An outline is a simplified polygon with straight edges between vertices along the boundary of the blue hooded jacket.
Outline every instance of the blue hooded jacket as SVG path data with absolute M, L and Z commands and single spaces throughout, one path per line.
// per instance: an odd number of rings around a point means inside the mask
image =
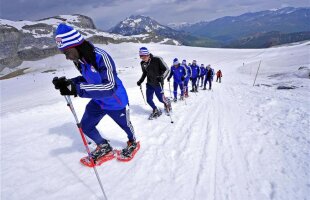
M 206 68 L 203 66 L 200 67 L 201 74 L 200 72 L 200 76 L 204 76 L 206 73 Z
M 191 64 L 193 65 L 190 66 L 192 70 L 192 78 L 198 78 L 196 77 L 200 76 L 200 68 L 197 64 L 195 65 Z
M 174 66 L 174 65 L 171 67 L 170 74 L 168 78 L 169 80 L 173 75 L 174 81 L 174 82 L 181 83 L 182 81 L 182 77 L 186 78 L 187 76 L 187 69 L 182 65 L 178 64 L 178 67 Z
M 75 78 L 71 79 L 75 84 L 78 96 L 85 98 L 90 98 L 94 100 L 102 109 L 111 110 L 119 110 L 125 108 L 128 103 L 128 97 L 125 89 L 121 81 L 117 75 L 115 63 L 109 54 L 103 50 L 95 47 L 96 61 L 98 68 L 97 69 L 84 61 L 80 61 L 80 71 L 82 75 Z

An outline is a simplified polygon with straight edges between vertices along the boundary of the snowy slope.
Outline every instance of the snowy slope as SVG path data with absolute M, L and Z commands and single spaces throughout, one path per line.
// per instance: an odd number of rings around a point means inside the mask
M 98 168 L 108 199 L 131 199 L 214 200 L 282 200 L 309 199 L 310 194 L 309 155 L 310 144 L 309 131 L 310 95 L 308 69 L 298 70 L 301 66 L 310 68 L 309 51 L 309 43 L 258 50 L 213 49 L 153 44 L 147 45 L 154 54 L 162 56 L 170 65 L 174 57 L 190 61 L 195 58 L 199 63 L 210 64 L 217 70 L 221 69 L 223 73 L 223 83 L 214 83 L 212 92 L 200 90 L 197 96 L 193 94 L 184 102 L 173 104 L 173 118 L 175 123 L 171 124 L 167 115 L 153 121 L 146 120 L 151 109 L 145 105 L 136 82 L 141 74 L 137 52 L 140 44 L 99 45 L 109 52 L 116 62 L 120 76 L 127 90 L 131 106 L 131 118 L 138 138 L 141 142 L 141 149 L 131 163 L 120 163 L 114 160 Z M 51 83 L 52 77 L 64 75 L 70 77 L 78 75 L 72 63 L 66 61 L 63 55 L 57 55 L 37 62 L 24 62 L 20 67 L 29 67 L 28 74 L 0 82 L 1 87 L 1 199 L 19 200 L 24 199 L 39 200 L 70 199 L 80 200 L 91 199 L 102 199 L 102 195 L 93 171 L 80 165 L 78 160 L 86 154 L 72 116 L 66 105 L 64 98 L 55 91 Z M 115 148 L 125 147 L 126 134 L 106 116 L 98 126 L 102 134 L 109 139 Z M 73 102 L 80 118 L 88 101 L 87 99 L 74 98 Z M 253 80 L 260 60 L 262 60 L 260 72 L 256 82 L 260 86 L 253 87 Z M 283 86 L 298 86 L 293 90 L 277 90 L 276 87 Z M 48 69 L 58 69 L 55 73 L 40 73 Z M 170 96 L 167 83 L 165 95 Z

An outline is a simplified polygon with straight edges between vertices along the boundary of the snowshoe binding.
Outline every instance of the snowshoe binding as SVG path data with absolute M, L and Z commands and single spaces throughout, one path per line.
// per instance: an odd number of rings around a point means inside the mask
M 112 148 L 109 143 L 104 143 L 97 146 L 97 148 L 93 151 L 92 151 L 90 156 L 87 156 L 80 159 L 80 162 L 84 165 L 90 167 L 99 166 L 103 163 L 112 159 L 115 158 L 114 152 Z
M 127 162 L 134 158 L 135 155 L 140 148 L 140 142 L 138 141 L 139 142 L 133 141 L 128 141 L 127 143 L 127 147 L 121 150 L 117 151 L 117 160 L 124 162 Z

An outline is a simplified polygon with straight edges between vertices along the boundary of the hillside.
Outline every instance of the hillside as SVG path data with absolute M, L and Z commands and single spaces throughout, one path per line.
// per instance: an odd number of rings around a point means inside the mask
M 216 70 L 221 69 L 223 73 L 222 84 L 213 82 L 213 90 L 207 91 L 199 90 L 197 95 L 191 93 L 188 99 L 174 103 L 172 117 L 175 124 L 170 124 L 169 117 L 163 115 L 156 120 L 150 121 L 146 119 L 152 110 L 144 102 L 136 82 L 141 77 L 141 69 L 137 52 L 141 44 L 128 43 L 97 45 L 111 54 L 115 61 L 118 74 L 126 88 L 130 100 L 131 118 L 137 138 L 141 143 L 141 149 L 130 163 L 121 163 L 113 160 L 99 167 L 98 172 L 102 180 L 108 199 L 119 200 L 167 200 L 191 199 L 196 200 L 214 199 L 221 200 L 258 200 L 309 199 L 309 151 L 310 147 L 309 128 L 310 110 L 309 101 L 310 95 L 309 72 L 309 43 L 264 49 L 215 49 L 155 44 L 147 44 L 151 52 L 162 57 L 170 66 L 174 57 L 185 59 L 189 62 L 195 59 L 200 63 L 209 64 Z M 93 171 L 80 165 L 79 159 L 86 154 L 72 115 L 67 107 L 65 100 L 54 88 L 51 81 L 54 76 L 66 76 L 70 78 L 79 75 L 73 64 L 62 55 L 57 55 L 38 61 L 26 61 L 19 68 L 31 67 L 20 76 L 0 81 L 2 91 L 1 108 L 1 198 L 13 200 L 27 199 L 36 200 L 53 200 L 57 199 L 76 200 L 97 200 L 103 197 Z M 98 125 L 98 129 L 111 143 L 114 148 L 123 148 L 126 144 L 126 135 L 109 117 L 105 117 Z M 80 120 L 89 99 L 72 98 Z M 260 71 L 254 88 L 252 84 L 260 61 Z M 170 96 L 168 83 L 165 82 L 165 96 Z M 290 90 L 280 89 L 286 88 L 294 88 Z

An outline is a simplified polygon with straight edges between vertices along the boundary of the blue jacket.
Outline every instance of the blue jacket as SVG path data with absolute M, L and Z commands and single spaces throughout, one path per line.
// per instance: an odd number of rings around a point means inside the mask
M 117 76 L 116 67 L 114 62 L 110 55 L 103 50 L 95 47 L 96 59 L 98 69 L 97 71 L 94 67 L 87 63 L 82 61 L 79 63 L 80 71 L 82 75 L 75 78 L 71 79 L 75 84 L 78 96 L 85 98 L 90 98 L 94 100 L 102 109 L 111 110 L 119 110 L 124 108 L 128 103 L 128 97 L 125 89 L 121 81 Z
M 206 68 L 204 67 L 200 67 L 200 72 L 201 70 L 200 76 L 204 76 L 206 73 Z
M 186 79 L 187 81 L 191 78 L 189 77 L 192 77 L 192 71 L 190 66 L 185 65 L 185 67 L 187 70 L 187 75 Z
M 192 70 L 192 78 L 198 78 L 196 77 L 200 76 L 200 68 L 197 64 L 195 65 L 191 64 L 193 65 L 190 66 Z
M 187 69 L 182 65 L 177 66 L 179 67 L 172 66 L 170 72 L 170 74 L 168 78 L 169 80 L 173 75 L 174 81 L 174 82 L 181 83 L 182 81 L 182 79 L 180 78 L 184 77 L 184 81 L 187 76 Z

